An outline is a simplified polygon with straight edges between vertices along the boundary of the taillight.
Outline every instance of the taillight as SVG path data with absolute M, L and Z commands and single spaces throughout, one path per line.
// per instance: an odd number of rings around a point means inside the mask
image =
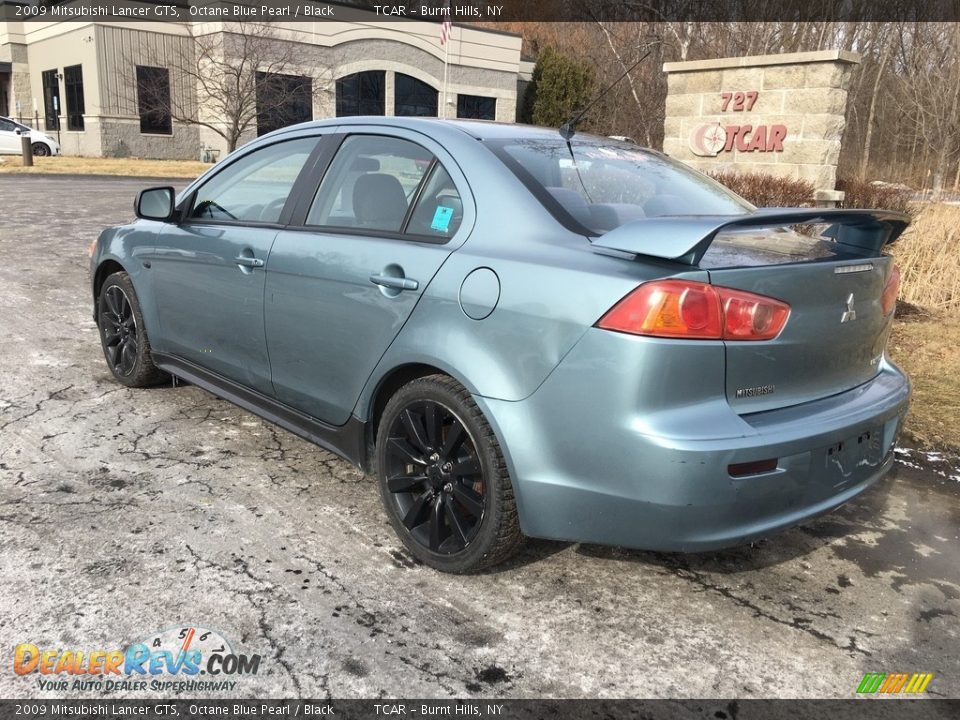
M 779 300 L 742 291 L 719 287 L 717 289 L 723 302 L 724 318 L 724 340 L 767 340 L 775 338 L 782 330 L 789 315 L 790 309 L 789 305 Z
M 620 301 L 598 321 L 597 326 L 604 329 L 633 334 L 670 338 L 744 340 L 767 340 L 775 338 L 783 329 L 790 312 L 789 305 L 775 299 L 743 291 L 691 281 L 675 280 L 645 282 Z
M 900 283 L 900 272 L 898 267 L 894 265 L 882 293 L 881 302 L 882 311 L 884 316 L 888 315 L 895 309 Z

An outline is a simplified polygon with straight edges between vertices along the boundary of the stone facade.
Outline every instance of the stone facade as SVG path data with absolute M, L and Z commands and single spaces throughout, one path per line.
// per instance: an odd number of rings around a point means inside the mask
M 218 126 L 229 119 L 212 116 L 212 110 L 203 106 L 201 90 L 188 80 L 188 73 L 174 72 L 178 62 L 191 62 L 199 36 L 231 37 L 237 30 L 234 24 L 210 22 L 188 27 L 181 23 L 131 22 L 0 22 L 0 89 L 7 94 L 11 108 L 21 101 L 23 121 L 45 129 L 45 93 L 42 72 L 55 69 L 59 74 L 60 130 L 56 132 L 65 155 L 102 156 L 128 156 L 173 159 L 198 159 L 211 149 L 219 159 L 227 155 L 227 143 L 213 128 L 174 121 L 172 135 L 149 134 L 140 131 L 136 70 L 138 66 L 168 68 L 172 105 L 198 109 L 200 121 Z M 336 80 L 357 72 L 384 71 L 383 113 L 394 115 L 394 91 L 398 74 L 411 76 L 437 91 L 437 113 L 442 117 L 456 117 L 458 94 L 495 99 L 495 120 L 513 121 L 516 116 L 521 43 L 520 35 L 457 24 L 445 49 L 440 44 L 440 22 L 386 22 L 371 14 L 368 22 L 273 23 L 274 42 L 293 46 L 294 61 L 285 65 L 283 73 L 311 78 L 314 119 L 336 116 Z M 82 67 L 84 108 L 82 130 L 68 130 L 64 67 Z M 255 138 L 257 130 L 253 126 L 241 139 L 240 144 Z M 448 58 L 446 96 L 444 103 L 444 57 Z
M 821 194 L 834 191 L 851 73 L 860 56 L 845 50 L 824 51 L 670 63 L 663 65 L 668 77 L 668 94 L 666 102 L 664 152 L 703 171 L 757 172 L 810 181 Z
M 22 114 L 26 116 L 32 114 L 32 102 L 28 101 L 30 94 L 30 87 L 29 68 L 27 58 L 27 49 L 25 45 L 20 43 L 6 43 L 0 47 L 0 62 L 10 63 L 10 73 L 4 73 L 2 80 L 8 107 L 0 107 L 0 115 L 8 113 L 11 117 L 17 114 L 17 103 L 19 100 Z

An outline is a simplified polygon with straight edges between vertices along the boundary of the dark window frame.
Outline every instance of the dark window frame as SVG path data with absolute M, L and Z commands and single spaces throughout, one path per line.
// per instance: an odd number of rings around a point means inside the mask
M 386 70 L 369 70 L 355 73 L 338 78 L 335 83 L 335 111 L 337 117 L 352 117 L 365 115 L 386 116 Z M 349 90 L 350 96 L 346 95 Z
M 82 64 L 72 66 L 64 67 L 64 82 L 66 101 L 67 131 L 85 131 L 84 121 L 85 103 Z
M 257 133 L 258 137 L 288 126 L 313 120 L 313 78 L 308 76 L 256 71 L 256 82 Z M 266 96 L 274 87 L 282 94 L 285 101 L 283 109 L 274 104 L 274 101 Z
M 440 94 L 438 90 L 431 85 L 415 77 L 399 72 L 394 72 L 394 116 L 401 117 L 439 117 Z M 432 109 L 432 114 L 417 111 L 411 112 L 401 112 L 400 109 L 408 107 Z M 423 101 L 429 96 L 433 101 Z M 403 90 L 404 85 L 410 86 Z
M 60 92 L 60 86 L 57 68 L 50 70 L 42 71 L 41 76 L 42 87 L 44 106 L 44 129 L 48 131 L 60 131 L 60 113 L 63 109 L 63 104 Z M 57 98 L 56 107 L 54 107 L 53 98 Z
M 457 119 L 464 119 L 496 120 L 496 111 L 497 97 L 472 95 L 468 94 L 458 94 L 457 99 Z M 478 107 L 488 102 L 492 105 L 488 118 L 478 111 L 467 114 L 465 111 L 466 106 L 471 104 Z
M 137 88 L 137 108 L 140 121 L 140 130 L 141 134 L 164 135 L 173 135 L 172 121 L 170 77 L 169 68 L 137 65 L 135 69 Z

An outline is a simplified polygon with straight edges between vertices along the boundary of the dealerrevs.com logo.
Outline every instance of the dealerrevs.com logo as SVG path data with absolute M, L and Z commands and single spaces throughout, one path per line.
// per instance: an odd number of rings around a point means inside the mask
M 70 691 L 123 692 L 146 690 L 157 692 L 230 691 L 238 684 L 234 677 L 257 674 L 261 661 L 261 655 L 236 653 L 220 633 L 194 625 L 169 629 L 152 635 L 123 649 L 69 649 L 44 647 L 31 643 L 17 644 L 14 653 L 13 669 L 17 675 L 36 678 L 38 688 L 45 691 Z

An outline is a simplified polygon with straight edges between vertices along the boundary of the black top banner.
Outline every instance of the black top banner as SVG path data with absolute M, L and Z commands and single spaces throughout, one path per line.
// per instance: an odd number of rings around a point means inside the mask
M 414 2 L 351 0 L 324 2 L 317 0 L 170 0 L 166 2 L 142 2 L 138 0 L 0 0 L 0 20 L 30 22 L 102 20 L 119 21 L 294 21 L 298 22 L 343 21 L 355 22 L 420 20 L 462 22 L 505 22 L 528 21 L 565 22 L 741 22 L 777 21 L 806 22 L 905 22 L 960 21 L 960 0 L 746 0 L 421 0 Z

